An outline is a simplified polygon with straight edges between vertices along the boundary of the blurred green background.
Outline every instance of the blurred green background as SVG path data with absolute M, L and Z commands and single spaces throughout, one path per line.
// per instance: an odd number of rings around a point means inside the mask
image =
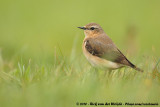
M 56 105 L 56 107 L 75 106 L 77 101 L 82 103 L 97 102 L 134 102 L 155 103 L 159 102 L 160 96 L 160 76 L 158 64 L 159 56 L 160 52 L 159 48 L 160 44 L 160 0 L 0 0 L 0 107 L 44 107 Z M 126 67 L 106 75 L 105 70 L 99 70 L 95 72 L 84 57 L 82 53 L 81 47 L 84 36 L 84 32 L 76 27 L 83 26 L 92 22 L 100 24 L 104 30 L 120 49 L 132 62 L 145 71 L 144 73 L 139 73 L 132 69 Z
M 91 22 L 95 22 L 101 25 L 105 31 L 113 40 L 125 54 L 128 49 L 125 43 L 131 39 L 128 36 L 128 32 L 133 33 L 137 45 L 136 50 L 138 47 L 138 52 L 146 53 L 151 52 L 153 47 L 155 48 L 157 55 L 160 54 L 159 45 L 160 47 L 160 42 L 158 41 L 160 37 L 160 0 L 97 0 L 68 0 L 64 1 L 54 0 L 7 0 L 1 0 L 0 3 L 0 47 L 5 58 L 12 57 L 16 54 L 21 54 L 24 56 L 32 57 L 34 54 L 34 57 L 39 55 L 40 56 L 47 52 L 47 55 L 52 55 L 55 47 L 59 46 L 64 54 L 69 55 L 73 46 L 74 40 L 77 39 L 76 48 L 76 52 L 81 52 L 81 46 L 84 35 L 82 30 L 76 28 L 76 27 L 85 25 Z

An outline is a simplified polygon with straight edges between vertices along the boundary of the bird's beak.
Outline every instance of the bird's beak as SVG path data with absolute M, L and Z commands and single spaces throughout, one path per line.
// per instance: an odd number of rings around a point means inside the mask
M 77 27 L 84 30 L 86 30 L 86 28 L 84 27 Z

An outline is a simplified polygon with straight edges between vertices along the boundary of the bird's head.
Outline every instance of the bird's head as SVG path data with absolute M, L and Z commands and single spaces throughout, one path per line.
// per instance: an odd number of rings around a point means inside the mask
M 78 28 L 83 29 L 86 36 L 95 36 L 100 34 L 104 32 L 100 25 L 95 23 L 90 23 L 82 27 L 78 27 Z

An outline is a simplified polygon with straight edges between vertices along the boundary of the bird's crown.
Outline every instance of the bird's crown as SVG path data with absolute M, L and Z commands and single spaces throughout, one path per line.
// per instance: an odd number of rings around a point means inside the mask
M 90 23 L 84 26 L 84 27 L 89 30 L 100 29 L 102 29 L 100 25 L 95 23 Z

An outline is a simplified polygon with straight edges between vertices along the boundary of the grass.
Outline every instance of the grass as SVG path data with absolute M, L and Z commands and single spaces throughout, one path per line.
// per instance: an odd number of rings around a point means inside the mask
M 128 103 L 142 102 L 151 103 L 160 103 L 160 65 L 159 48 L 160 42 L 158 42 L 160 35 L 160 13 L 160 0 L 97 0 L 93 1 L 89 0 L 68 0 L 64 1 L 52 0 L 13 0 L 0 0 L 0 107 L 71 107 L 77 106 L 76 104 L 84 103 L 84 104 L 92 102 L 93 103 L 117 102 Z M 83 26 L 89 22 L 94 22 L 100 24 L 104 30 L 115 43 L 122 52 L 136 65 L 144 70 L 144 74 L 127 67 L 117 70 L 110 73 L 102 69 L 95 70 L 87 61 L 83 56 L 81 46 L 84 36 L 83 32 L 76 27 Z
M 61 107 L 65 107 L 78 106 L 75 104 L 88 103 L 86 104 L 95 103 L 117 102 L 128 103 L 126 102 L 133 103 L 159 103 L 160 95 L 160 85 L 159 61 L 154 62 L 152 58 L 148 59 L 148 63 L 142 63 L 141 66 L 145 71 L 144 73 L 138 72 L 130 68 L 124 68 L 115 70 L 110 73 L 106 71 L 98 69 L 98 70 L 93 69 L 83 56 L 76 56 L 76 54 L 72 54 L 72 57 L 65 57 L 60 50 L 54 55 L 54 63 L 46 61 L 45 63 L 38 64 L 30 59 L 26 62 L 21 59 L 20 62 L 4 62 L 1 55 L 0 89 L 0 106 L 3 107 L 54 107 L 52 106 Z M 59 56 L 57 55 L 59 52 Z

